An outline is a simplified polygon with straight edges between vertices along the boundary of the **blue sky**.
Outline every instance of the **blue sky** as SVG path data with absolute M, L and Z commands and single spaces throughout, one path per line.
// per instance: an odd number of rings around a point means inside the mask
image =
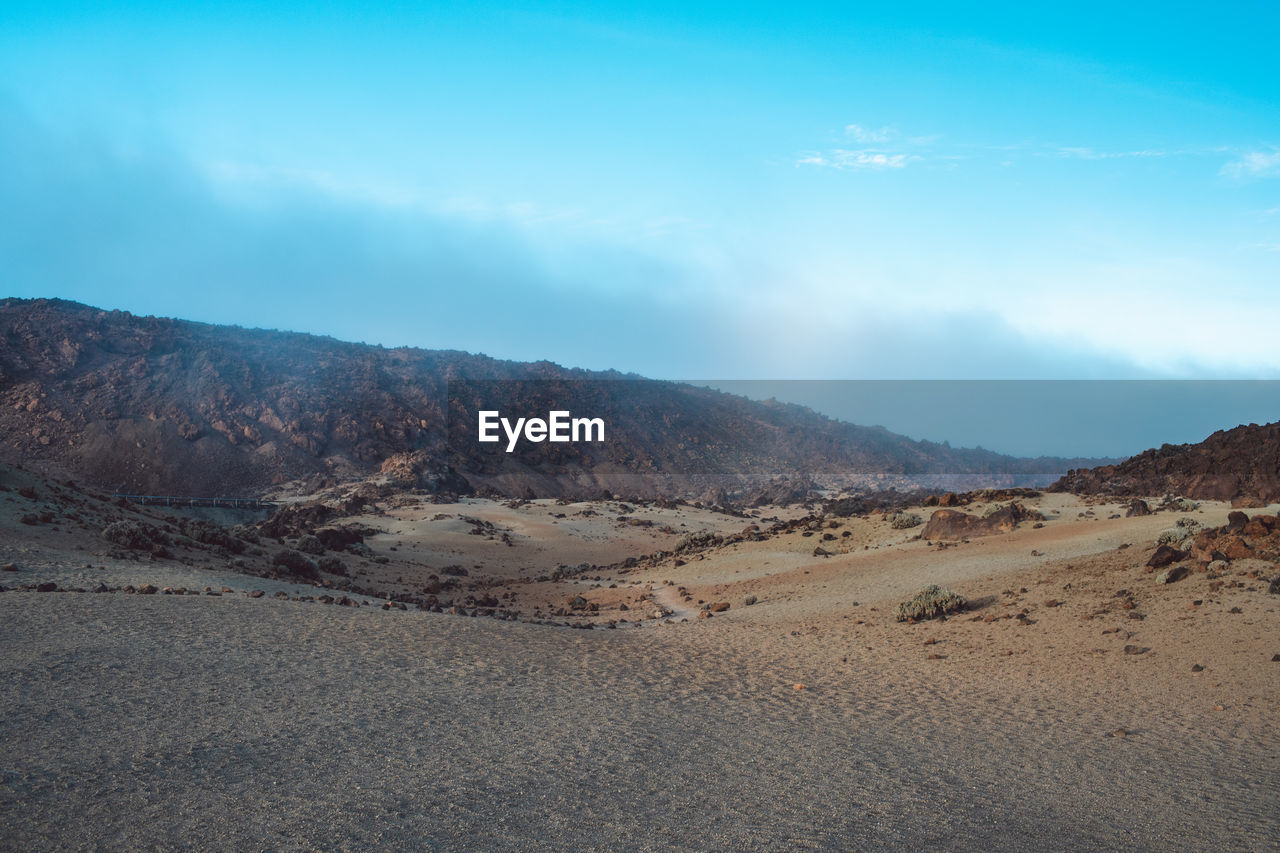
M 144 313 L 315 332 L 385 344 L 448 348 L 676 378 L 1274 378 L 1280 376 L 1280 79 L 1274 64 L 1280 17 L 1274 4 L 1061 4 L 1046 12 L 1031 4 L 525 4 L 283 5 L 131 4 L 130 8 L 8 3 L 0 14 L 0 258 L 10 296 L 59 296 Z

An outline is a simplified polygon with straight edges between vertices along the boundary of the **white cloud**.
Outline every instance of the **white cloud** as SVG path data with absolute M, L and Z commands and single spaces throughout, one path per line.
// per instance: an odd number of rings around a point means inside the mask
M 920 159 L 916 156 L 899 153 L 888 153 L 870 150 L 845 150 L 839 149 L 833 152 L 836 156 L 836 163 L 841 168 L 854 168 L 880 170 L 885 169 L 899 169 L 905 167 L 910 160 Z
M 878 171 L 903 168 L 911 162 L 922 159 L 916 155 L 889 152 L 870 149 L 853 150 L 843 149 L 835 149 L 825 153 L 812 153 L 804 155 L 797 160 L 797 165 L 808 165 L 833 168 L 841 170 L 865 170 Z
M 1225 164 L 1220 172 L 1225 176 L 1237 179 L 1243 179 L 1253 177 L 1261 177 L 1280 176 L 1280 150 L 1274 148 L 1270 151 L 1254 151 L 1248 152 L 1236 159 Z
M 850 124 L 845 127 L 845 134 L 859 143 L 870 144 L 884 143 L 897 134 L 895 129 L 888 127 L 884 127 L 877 130 L 870 129 L 857 124 Z
M 1101 151 L 1088 147 L 1070 147 L 1064 146 L 1057 149 L 1058 155 L 1068 158 L 1091 160 L 1097 160 L 1123 158 L 1136 158 L 1159 157 L 1167 156 L 1168 152 L 1156 149 L 1146 149 L 1126 151 Z

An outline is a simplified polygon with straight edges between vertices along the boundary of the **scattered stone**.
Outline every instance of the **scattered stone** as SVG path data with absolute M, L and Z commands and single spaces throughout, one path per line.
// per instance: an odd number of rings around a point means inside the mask
M 1125 655 L 1130 655 L 1134 656 L 1144 654 L 1152 650 L 1148 647 L 1142 647 L 1135 645 L 1125 645 L 1123 651 Z
M 1205 667 L 1199 664 L 1192 665 L 1191 671 L 1194 673 L 1198 673 L 1204 671 Z
M 136 590 L 137 594 L 144 595 L 154 595 L 159 591 L 157 587 L 149 583 L 143 585 Z
M 1156 576 L 1155 582 L 1159 584 L 1168 584 L 1173 583 L 1187 576 L 1188 572 L 1187 568 L 1182 565 L 1176 565 L 1170 567 Z
M 266 594 L 263 590 L 258 589 L 246 593 L 247 596 L 254 599 L 261 598 Z
M 36 592 L 53 592 L 58 590 L 58 585 L 53 582 L 44 582 L 46 583 L 41 583 L 36 586 Z
M 713 613 L 718 613 L 726 611 L 730 609 L 730 605 L 729 602 L 717 602 L 710 605 L 709 611 Z
M 0 571 L 9 572 L 18 572 L 19 569 L 16 563 L 12 562 L 7 562 L 0 566 Z

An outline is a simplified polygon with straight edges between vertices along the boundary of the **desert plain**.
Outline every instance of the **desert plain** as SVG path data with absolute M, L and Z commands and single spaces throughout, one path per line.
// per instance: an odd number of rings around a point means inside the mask
M 319 549 L 340 560 L 342 573 L 289 574 L 270 555 L 315 546 L 303 525 L 261 534 L 265 512 L 140 506 L 8 469 L 0 499 L 0 667 L 0 767 L 3 771 L 1 844 L 7 849 L 463 850 L 868 849 L 1273 849 L 1280 840 L 1280 596 L 1268 591 L 1278 569 L 1262 536 L 1243 554 L 1196 563 L 1189 535 L 1177 560 L 1152 568 L 1159 538 L 1235 526 L 1228 503 L 1148 500 L 1151 514 L 1129 516 L 1130 501 L 1051 493 L 971 495 L 954 509 L 980 519 L 1015 502 L 1029 513 L 1007 530 L 941 540 L 920 535 L 936 507 L 908 506 L 841 516 L 818 504 L 729 509 L 668 502 L 463 499 L 447 503 L 423 495 L 281 495 L 277 518 L 305 519 L 305 507 L 341 507 L 316 520 L 325 529 L 359 530 L 359 542 Z M 928 583 L 951 588 L 968 602 L 946 618 L 897 621 L 893 609 Z M 167 549 L 127 548 L 103 538 L 103 527 L 124 521 L 167 537 Z M 248 536 L 239 552 L 182 537 L 196 518 Z M 1275 516 L 1275 506 L 1244 509 L 1247 518 Z

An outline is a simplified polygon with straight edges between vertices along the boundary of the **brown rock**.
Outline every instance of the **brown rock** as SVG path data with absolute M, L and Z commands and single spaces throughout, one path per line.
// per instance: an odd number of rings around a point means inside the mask
M 1155 551 L 1149 559 L 1146 565 L 1150 568 L 1161 568 L 1170 564 L 1187 558 L 1189 552 L 1177 549 L 1170 545 L 1166 544 L 1162 544 Z
M 921 533 L 921 538 L 928 540 L 953 540 L 1011 532 L 1020 521 L 1044 518 L 1037 512 L 1026 510 L 1022 505 L 1015 502 L 984 517 L 967 514 L 956 510 L 940 509 L 935 511 Z
M 1129 505 L 1126 513 L 1126 517 L 1137 517 L 1150 515 L 1151 511 L 1150 507 L 1144 500 L 1138 499 L 1134 499 Z
M 1240 532 L 1246 537 L 1255 538 L 1265 537 L 1270 531 L 1260 519 L 1250 519 L 1245 525 Z
M 710 612 L 715 613 L 723 612 L 729 610 L 730 606 L 729 602 L 718 602 L 710 605 Z
M 1242 538 L 1236 535 L 1230 535 L 1217 538 L 1213 546 L 1216 553 L 1229 560 L 1245 559 L 1253 555 L 1252 549 L 1246 544 Z

